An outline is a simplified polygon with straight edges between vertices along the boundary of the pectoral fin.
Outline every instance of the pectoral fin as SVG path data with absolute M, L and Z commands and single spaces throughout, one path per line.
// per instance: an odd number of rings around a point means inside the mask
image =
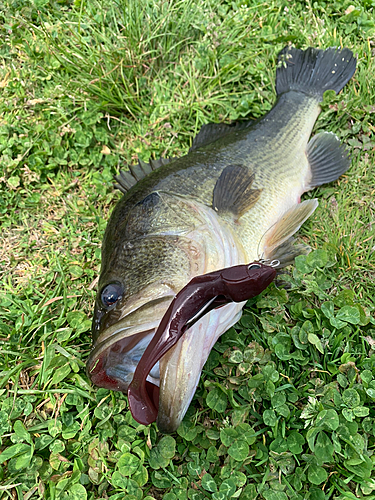
M 261 193 L 262 189 L 252 189 L 252 185 L 254 181 L 254 175 L 249 168 L 239 165 L 230 165 L 224 169 L 216 183 L 213 193 L 213 207 L 217 212 L 226 213 L 231 212 L 237 219 L 241 216 L 255 205 Z
M 268 253 L 266 258 L 271 261 L 277 261 L 280 263 L 277 267 L 278 270 L 286 267 L 293 264 L 296 257 L 300 255 L 306 255 L 311 251 L 311 247 L 303 243 L 296 243 L 295 238 L 291 237 L 290 238 L 270 252 Z

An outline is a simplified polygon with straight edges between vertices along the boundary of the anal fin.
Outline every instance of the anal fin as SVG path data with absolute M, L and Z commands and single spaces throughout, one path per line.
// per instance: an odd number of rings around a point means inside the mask
M 279 266 L 278 264 L 277 269 L 281 269 L 293 264 L 296 257 L 300 255 L 306 255 L 311 251 L 311 247 L 303 243 L 296 243 L 295 238 L 291 237 L 267 254 L 267 260 L 274 261 L 279 261 Z
M 311 171 L 311 178 L 308 189 L 327 183 L 331 182 L 339 178 L 350 166 L 351 160 L 348 152 L 344 145 L 341 143 L 336 135 L 330 132 L 322 132 L 313 137 L 308 144 L 307 149 L 307 156 Z
M 281 247 L 289 241 L 289 248 L 293 242 L 292 242 L 291 238 L 293 235 L 316 209 L 318 205 L 318 199 L 310 199 L 298 204 L 290 209 L 267 231 L 263 237 L 266 241 L 264 247 L 264 258 L 269 259 L 275 259 L 277 254 L 276 250 L 280 249 L 280 257 L 283 252 L 285 257 L 285 248 Z
M 254 175 L 249 168 L 239 165 L 230 165 L 223 170 L 214 188 L 213 195 L 213 207 L 217 212 L 226 213 L 231 212 L 237 219 L 254 206 L 258 199 L 261 193 L 262 189 L 252 189 L 252 185 L 254 181 Z

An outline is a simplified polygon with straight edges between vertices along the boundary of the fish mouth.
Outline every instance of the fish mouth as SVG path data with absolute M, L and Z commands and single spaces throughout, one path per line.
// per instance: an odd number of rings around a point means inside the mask
M 156 330 L 157 324 L 153 328 L 137 331 L 129 328 L 129 331 L 122 330 L 115 336 L 110 344 L 106 343 L 100 344 L 92 351 L 87 362 L 87 372 L 91 380 L 96 386 L 117 391 L 126 392 L 128 387 L 132 380 L 136 366 L 148 344 L 152 338 Z M 159 386 L 160 373 L 158 364 L 157 363 L 147 379 L 155 385 Z M 124 333 L 128 335 L 123 338 Z
M 156 422 L 159 430 L 164 433 L 172 433 L 178 428 L 194 395 L 203 366 L 217 338 L 239 319 L 244 302 L 229 304 L 210 312 L 190 328 L 171 350 L 167 351 L 152 368 L 147 377 L 147 391 L 157 414 Z M 99 337 L 87 361 L 87 373 L 93 384 L 99 387 L 126 393 L 133 379 L 136 368 L 143 354 L 155 333 L 174 296 L 167 295 L 142 306 L 126 316 L 111 328 L 111 336 L 106 330 Z M 157 318 L 141 324 L 129 326 L 133 317 L 139 318 L 144 313 L 149 317 L 151 309 Z
M 175 294 L 169 289 L 160 297 L 138 307 L 124 315 L 121 319 L 101 333 L 97 339 L 87 361 L 86 371 L 93 384 L 99 387 L 126 393 L 129 385 L 132 381 L 135 369 L 145 350 L 155 333 L 160 321 L 167 309 Z M 147 380 L 155 386 L 160 386 L 159 362 L 151 370 Z

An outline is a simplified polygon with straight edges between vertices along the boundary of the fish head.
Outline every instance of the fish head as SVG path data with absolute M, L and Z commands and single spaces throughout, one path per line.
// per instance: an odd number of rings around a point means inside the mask
M 170 303 L 176 294 L 190 278 L 194 257 L 188 253 L 185 243 L 177 238 L 151 236 L 124 242 L 113 254 L 112 262 L 101 275 L 96 299 L 92 326 L 93 350 L 88 361 L 88 373 L 93 383 L 101 387 L 125 392 L 132 379 L 136 367 Z M 149 377 L 155 385 L 159 385 L 159 368 L 157 364 L 151 372 Z M 196 250 L 193 255 L 200 255 Z
M 99 280 L 92 327 L 93 347 L 87 362 L 87 373 L 92 382 L 99 387 L 126 392 L 139 362 L 174 297 L 195 276 L 244 262 L 244 251 L 229 227 L 223 226 L 212 208 L 200 205 L 193 201 L 162 193 L 153 193 L 127 211 L 119 204 L 115 207 L 107 227 L 102 247 L 102 266 Z M 159 410 L 162 415 L 170 415 L 170 407 L 175 407 L 174 416 L 163 427 L 164 432 L 174 431 L 180 423 L 194 394 L 202 368 L 216 339 L 239 318 L 241 306 L 236 305 L 230 314 L 221 314 L 218 320 L 210 319 L 205 329 L 207 318 L 193 326 L 191 334 L 178 340 L 179 349 L 188 355 L 189 359 L 179 357 L 175 348 L 175 356 L 162 357 L 149 373 L 147 381 L 160 388 Z M 170 391 L 169 387 L 174 386 L 174 380 L 181 381 L 180 393 Z M 194 331 L 197 335 L 197 341 L 193 341 Z

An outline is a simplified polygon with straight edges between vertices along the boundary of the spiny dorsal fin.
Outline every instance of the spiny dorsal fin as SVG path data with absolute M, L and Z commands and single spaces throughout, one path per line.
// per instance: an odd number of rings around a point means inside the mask
M 262 190 L 258 189 L 251 189 L 254 179 L 254 175 L 249 168 L 239 165 L 230 165 L 224 169 L 216 183 L 213 193 L 213 208 L 218 212 L 226 213 L 230 212 L 238 218 L 254 206 L 258 199 Z
M 154 160 L 150 159 L 149 163 L 143 162 L 140 158 L 138 164 L 128 166 L 129 170 L 121 170 L 115 178 L 117 182 L 114 187 L 125 193 L 139 181 L 155 170 L 161 166 L 171 162 L 174 158 L 159 158 L 161 159 Z
M 264 247 L 264 259 L 274 258 L 276 248 L 281 246 L 292 237 L 292 236 L 315 210 L 318 205 L 318 199 L 310 199 L 298 204 L 290 209 L 267 231 L 263 237 L 266 241 Z
M 331 182 L 337 179 L 350 167 L 351 161 L 349 153 L 343 144 L 341 143 L 336 135 L 330 132 L 322 132 L 313 137 L 308 144 L 306 152 L 312 176 L 308 187 L 310 189 L 323 184 Z
M 194 151 L 202 147 L 214 142 L 219 139 L 235 131 L 239 131 L 244 129 L 248 127 L 254 121 L 249 121 L 245 122 L 236 122 L 232 124 L 216 123 L 211 123 L 203 125 L 197 135 L 194 139 L 191 147 L 188 152 Z

